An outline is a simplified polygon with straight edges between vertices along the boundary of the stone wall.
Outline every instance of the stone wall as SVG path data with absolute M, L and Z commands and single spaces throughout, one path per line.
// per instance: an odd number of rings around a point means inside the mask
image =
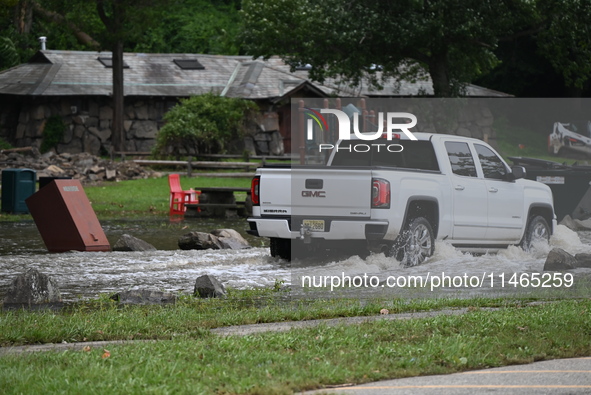
M 5 127 L 5 139 L 13 143 L 17 147 L 23 147 L 30 146 L 40 148 L 45 125 L 50 116 L 59 115 L 67 126 L 62 140 L 56 147 L 56 153 L 76 153 L 85 152 L 95 155 L 107 154 L 111 152 L 111 141 L 113 112 L 108 98 L 97 97 L 82 100 L 77 98 L 46 98 L 42 101 L 35 101 L 24 103 L 20 106 L 20 113 L 12 136 Z M 126 98 L 124 128 L 126 140 L 125 151 L 149 152 L 155 143 L 157 132 L 163 124 L 163 116 L 168 109 L 176 104 L 176 100 Z
M 113 111 L 110 106 L 110 99 L 105 97 L 97 97 L 82 99 L 74 97 L 46 98 L 31 99 L 21 104 L 0 102 L 5 109 L 11 107 L 10 111 L 1 112 L 0 123 L 0 136 L 17 147 L 41 147 L 45 125 L 50 116 L 60 115 L 67 126 L 63 139 L 56 147 L 57 154 L 86 152 L 95 155 L 108 155 L 111 151 L 111 143 Z M 438 101 L 421 101 L 419 107 L 400 108 L 399 111 L 406 111 L 417 115 L 419 122 L 412 132 L 445 133 L 477 138 L 487 141 L 496 147 L 496 135 L 492 127 L 494 119 L 493 113 L 485 100 L 470 100 L 466 102 L 450 101 L 451 108 L 447 108 Z M 124 129 L 126 138 L 125 151 L 144 152 L 150 151 L 154 145 L 158 131 L 164 124 L 163 115 L 178 102 L 174 99 L 152 98 L 126 98 Z M 259 131 L 255 135 L 245 138 L 244 144 L 235 144 L 234 153 L 248 152 L 252 155 L 283 155 L 285 150 L 283 141 L 290 138 L 289 132 L 284 136 L 279 132 L 280 126 L 278 114 L 270 111 L 262 114 Z
M 268 156 L 269 155 L 274 156 L 283 155 L 285 150 L 284 151 L 283 137 L 279 131 L 280 128 L 278 112 L 268 111 L 261 114 L 258 123 L 258 131 L 252 136 L 246 136 L 244 141 L 245 149 L 249 154 L 254 155 Z
M 469 100 L 456 107 L 457 103 L 452 101 L 446 106 L 436 101 L 431 102 L 415 113 L 420 121 L 417 123 L 416 132 L 435 133 L 440 133 L 456 135 L 475 138 L 486 141 L 494 147 L 496 147 L 496 135 L 493 128 L 494 116 L 486 100 Z M 409 111 L 413 111 L 412 107 Z
M 108 98 L 99 97 L 84 99 L 62 97 L 64 98 L 45 98 L 20 104 L 20 111 L 13 115 L 13 126 L 7 126 L 7 121 L 0 126 L 0 136 L 12 143 L 16 147 L 41 147 L 45 125 L 50 116 L 59 115 L 67 126 L 62 140 L 55 148 L 57 154 L 86 152 L 95 155 L 108 155 L 111 151 L 111 144 L 113 112 Z M 155 144 L 158 131 L 164 125 L 163 116 L 178 101 L 171 99 L 154 98 L 150 100 L 145 98 L 126 98 L 124 129 L 126 137 L 125 152 L 149 152 Z M 277 130 L 278 123 L 264 121 L 269 117 L 264 115 L 260 130 L 254 135 L 246 138 L 244 144 L 235 144 L 235 149 L 241 151 L 246 150 L 252 155 L 282 155 L 284 150 L 282 137 Z M 8 114 L 3 119 L 8 120 Z
M 284 153 L 283 137 L 281 136 L 280 132 L 275 130 L 276 131 L 259 131 L 253 137 L 249 136 L 245 137 L 245 149 L 250 155 L 273 156 L 283 155 Z

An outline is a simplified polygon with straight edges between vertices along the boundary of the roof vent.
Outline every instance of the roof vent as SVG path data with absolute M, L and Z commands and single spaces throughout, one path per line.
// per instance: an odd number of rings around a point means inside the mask
M 97 60 L 101 62 L 106 68 L 112 68 L 113 66 L 112 58 L 110 57 L 98 57 Z M 124 60 L 123 64 L 124 63 L 123 67 L 125 68 L 129 68 L 129 66 Z
M 47 38 L 46 36 L 42 36 L 38 38 L 38 39 L 41 45 L 41 50 L 46 50 L 46 46 Z
M 312 69 L 312 65 L 310 64 L 298 64 L 295 68 L 295 70 L 301 71 L 302 70 L 310 70 Z
M 182 69 L 187 70 L 202 70 L 206 68 L 196 59 L 175 59 L 173 60 L 176 65 Z

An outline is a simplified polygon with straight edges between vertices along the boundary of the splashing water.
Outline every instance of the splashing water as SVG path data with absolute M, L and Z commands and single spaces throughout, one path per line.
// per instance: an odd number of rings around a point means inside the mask
M 270 257 L 268 248 L 253 248 L 245 250 L 187 251 L 173 249 L 144 252 L 74 252 L 55 254 L 47 254 L 33 224 L 28 224 L 32 232 L 25 238 L 19 229 L 22 225 L 0 224 L 0 298 L 4 295 L 14 277 L 30 268 L 35 268 L 55 278 L 60 286 L 64 300 L 93 297 L 101 293 L 112 293 L 124 290 L 146 288 L 175 292 L 192 293 L 196 277 L 205 274 L 214 275 L 227 286 L 238 288 L 263 287 L 272 287 L 277 279 L 289 284 L 306 276 L 331 276 L 335 275 L 356 276 L 365 274 L 378 277 L 382 281 L 389 276 L 424 276 L 428 274 L 441 273 L 452 276 L 480 276 L 484 273 L 525 273 L 542 272 L 546 257 L 551 248 L 559 247 L 572 254 L 581 253 L 591 253 L 591 232 L 574 232 L 563 226 L 558 226 L 549 245 L 540 245 L 527 252 L 517 247 L 511 247 L 496 254 L 488 254 L 477 256 L 459 251 L 448 243 L 437 240 L 434 255 L 421 265 L 412 267 L 403 267 L 393 258 L 380 254 L 371 255 L 365 259 L 356 256 L 319 263 L 309 264 L 302 262 L 290 263 Z M 591 269 L 576 269 L 573 273 L 591 273 Z M 160 231 L 160 237 L 165 237 L 167 232 Z

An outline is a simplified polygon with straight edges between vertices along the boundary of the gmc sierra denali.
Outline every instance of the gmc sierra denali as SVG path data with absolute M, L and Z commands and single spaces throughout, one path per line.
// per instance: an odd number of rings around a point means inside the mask
M 452 135 L 416 133 L 417 142 L 396 134 L 393 139 L 361 140 L 352 136 L 329 147 L 330 154 L 325 166 L 294 165 L 259 168 L 252 182 L 253 215 L 248 220 L 251 234 L 270 238 L 271 255 L 289 260 L 293 249 L 330 248 L 334 246 L 363 246 L 369 251 L 382 252 L 394 257 L 407 266 L 419 264 L 434 253 L 435 239 L 446 240 L 460 249 L 476 252 L 494 251 L 512 245 L 520 245 L 527 250 L 537 240 L 548 241 L 556 225 L 551 189 L 544 184 L 524 179 L 525 169 L 519 166 L 509 167 L 493 148 L 481 140 Z

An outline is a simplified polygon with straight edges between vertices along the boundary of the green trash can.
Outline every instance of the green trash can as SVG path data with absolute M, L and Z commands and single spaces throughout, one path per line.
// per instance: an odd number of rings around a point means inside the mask
M 2 169 L 1 210 L 3 212 L 18 214 L 25 214 L 30 212 L 24 200 L 35 193 L 36 185 L 36 171 L 29 169 Z

